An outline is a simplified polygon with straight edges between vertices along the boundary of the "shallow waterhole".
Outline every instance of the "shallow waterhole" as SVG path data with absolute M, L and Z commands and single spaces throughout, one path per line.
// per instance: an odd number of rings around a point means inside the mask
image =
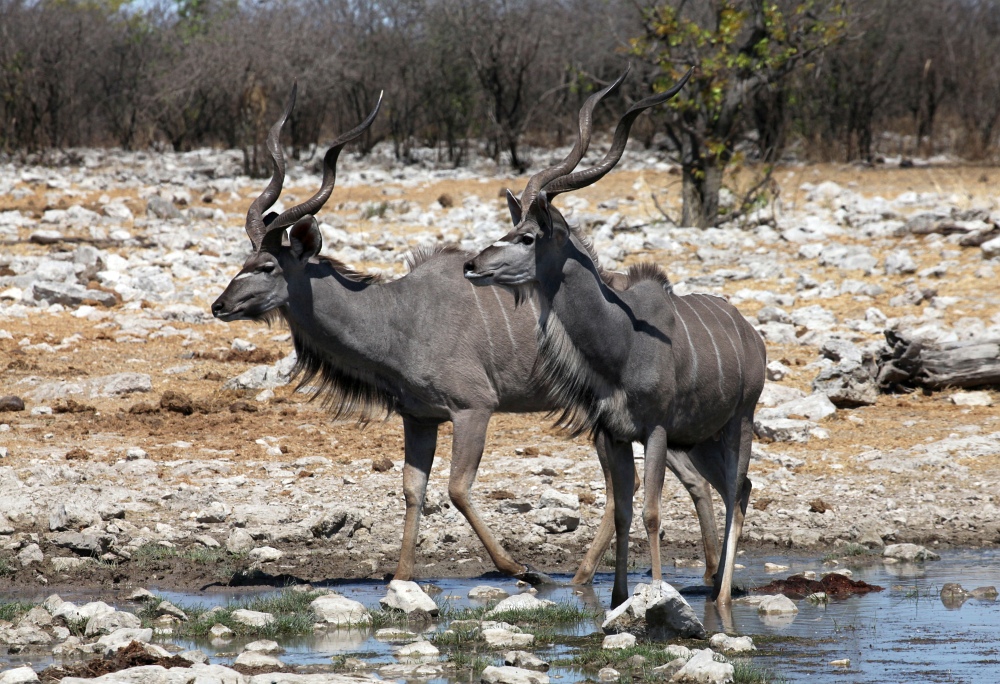
M 885 587 L 883 591 L 818 605 L 798 600 L 798 615 L 761 618 L 753 606 L 734 604 L 730 615 L 723 615 L 707 600 L 699 568 L 665 568 L 664 579 L 682 591 L 711 634 L 719 631 L 752 636 L 758 649 L 751 663 L 770 671 L 777 679 L 822 683 L 867 681 L 978 682 L 994 680 L 1000 644 L 1000 602 L 970 599 L 959 605 L 941 600 L 940 589 L 945 583 L 958 582 L 966 589 L 1000 584 L 1000 550 L 956 550 L 941 552 L 941 560 L 917 565 L 885 565 L 877 559 L 869 565 L 851 566 L 854 578 Z M 286 650 L 280 657 L 287 665 L 330 666 L 335 658 L 354 657 L 376 665 L 394 662 L 394 646 L 374 639 L 374 629 L 351 629 L 277 640 Z M 738 560 L 746 568 L 737 571 L 737 586 L 757 586 L 798 572 L 830 570 L 820 559 L 745 555 Z M 548 661 L 569 659 L 580 650 L 580 638 L 600 631 L 600 620 L 587 620 L 547 626 L 553 642 L 529 649 Z M 599 572 L 592 587 L 561 585 L 539 587 L 537 597 L 584 607 L 608 608 L 613 575 Z M 478 607 L 484 604 L 466 598 L 471 587 L 486 584 L 500 587 L 512 594 L 519 591 L 514 580 L 489 576 L 484 578 L 424 578 L 420 582 L 433 584 L 442 590 L 432 598 L 453 608 Z M 273 593 L 279 590 L 235 590 L 182 593 L 153 585 L 148 588 L 176 605 L 212 607 L 241 599 Z M 186 649 L 199 648 L 210 656 L 211 662 L 230 665 L 243 646 L 257 637 L 237 638 L 224 645 L 213 645 L 209 639 L 167 639 Z M 385 592 L 384 582 L 358 581 L 323 584 L 376 610 Z M 596 672 L 561 666 L 549 670 L 550 679 L 570 683 L 596 678 Z M 135 611 L 122 594 L 76 595 L 62 591 L 63 598 L 76 601 L 102 599 Z M 50 664 L 52 659 L 5 657 L 10 666 L 30 662 L 38 670 Z M 788 570 L 770 574 L 763 570 L 764 562 L 788 565 Z M 453 678 L 421 679 L 436 684 L 469 679 L 468 671 Z M 449 621 L 443 618 L 428 626 L 426 635 L 446 629 Z M 630 573 L 630 587 L 649 580 L 648 573 Z M 40 600 L 45 595 L 7 595 L 4 600 Z M 486 654 L 492 664 L 502 664 L 503 648 Z M 850 668 L 832 667 L 829 662 L 849 658 Z M 600 645 L 597 636 L 588 645 Z M 555 576 L 562 583 L 570 576 Z

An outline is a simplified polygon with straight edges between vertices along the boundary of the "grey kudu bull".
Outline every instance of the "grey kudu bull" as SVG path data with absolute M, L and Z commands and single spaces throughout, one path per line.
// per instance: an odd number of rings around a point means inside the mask
M 591 430 L 607 438 L 615 494 L 615 525 L 619 532 L 630 528 L 633 510 L 621 484 L 633 476 L 624 454 L 630 451 L 632 440 L 645 443 L 645 495 L 643 519 L 648 534 L 659 530 L 659 503 L 666 462 L 686 456 L 720 493 L 726 505 L 726 525 L 719 572 L 714 581 L 713 598 L 720 604 L 730 603 L 735 555 L 751 488 L 747 473 L 751 451 L 753 413 L 765 379 L 765 349 L 760 336 L 737 310 L 721 298 L 705 295 L 676 296 L 663 272 L 649 263 L 630 269 L 626 286 L 617 291 L 605 285 L 589 247 L 547 201 L 557 194 L 586 187 L 601 178 L 620 161 L 633 121 L 641 112 L 674 96 L 687 80 L 687 76 L 671 90 L 634 104 L 619 121 L 610 151 L 596 167 L 571 174 L 583 155 L 572 154 L 563 163 L 532 176 L 519 200 L 507 196 L 515 228 L 464 266 L 467 278 L 478 285 L 507 285 L 520 297 L 534 297 L 539 304 L 537 331 L 541 374 L 561 405 L 571 407 L 566 419 L 578 431 Z M 619 534 L 616 548 L 617 574 L 612 605 L 624 600 L 627 538 Z M 652 546 L 653 580 L 661 579 L 658 546 Z M 590 136 L 589 115 L 580 130 L 583 148 Z
M 220 320 L 284 320 L 290 328 L 298 358 L 296 369 L 303 384 L 319 377 L 320 391 L 338 414 L 355 413 L 366 419 L 379 409 L 398 412 L 403 419 L 405 452 L 403 479 L 406 513 L 396 579 L 413 577 L 419 521 L 435 450 L 439 423 L 451 420 L 454 426 L 449 495 L 480 538 L 497 568 L 508 575 L 542 579 L 512 558 L 492 535 L 470 501 L 470 491 L 482 456 L 488 423 L 493 412 L 551 411 L 560 409 L 541 385 L 536 366 L 535 305 L 516 307 L 513 295 L 503 288 L 476 288 L 463 278 L 462 266 L 472 255 L 448 248 L 414 256 L 410 274 L 389 283 L 355 273 L 331 259 L 320 257 L 321 236 L 314 216 L 333 192 L 338 155 L 345 145 L 361 135 L 374 120 L 378 106 L 359 127 L 339 137 L 325 154 L 322 189 L 310 199 L 278 215 L 261 216 L 280 195 L 285 169 L 279 135 L 296 97 L 294 87 L 284 113 L 268 134 L 267 145 L 274 161 L 274 174 L 262 195 L 250 205 L 245 226 L 254 250 L 211 309 Z M 685 457 L 669 463 L 693 497 L 701 524 L 708 567 L 713 573 L 719 558 L 718 541 L 708 484 Z M 615 531 L 614 505 L 623 500 L 631 510 L 632 479 L 623 485 L 623 492 L 613 498 L 603 438 L 595 442 L 608 485 L 608 504 L 598 532 L 573 581 L 589 582 Z M 632 469 L 632 452 L 620 451 Z M 653 532 L 650 544 L 659 545 Z

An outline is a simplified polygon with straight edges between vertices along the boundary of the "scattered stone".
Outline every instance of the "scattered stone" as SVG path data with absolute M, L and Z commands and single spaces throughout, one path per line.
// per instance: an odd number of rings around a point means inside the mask
M 754 430 L 762 440 L 772 442 L 784 442 L 807 443 L 819 427 L 816 423 L 810 421 L 785 418 L 775 418 L 771 419 L 754 417 Z
M 524 651 L 516 650 L 510 651 L 504 654 L 504 661 L 506 665 L 527 669 L 539 671 L 548 671 L 550 664 L 534 654 Z
M 509 666 L 488 666 L 482 671 L 481 680 L 484 684 L 549 684 L 549 677 L 542 673 L 528 669 Z
M 245 651 L 252 651 L 264 653 L 281 653 L 285 651 L 276 641 L 264 639 L 266 640 L 258 640 L 247 644 L 244 648 Z
M 272 623 L 275 619 L 271 613 L 242 609 L 238 609 L 232 612 L 231 616 L 234 621 L 253 627 L 261 627 Z
M 405 645 L 398 649 L 396 652 L 397 657 L 404 659 L 412 659 L 435 658 L 440 655 L 440 651 L 432 644 L 425 640 L 421 639 Z
M 886 546 L 883 551 L 883 559 L 891 559 L 897 562 L 908 562 L 913 563 L 918 562 L 940 560 L 940 556 L 922 546 L 905 542 L 904 544 L 895 544 Z
M 327 595 L 315 599 L 310 605 L 316 618 L 317 622 L 342 626 L 371 624 L 371 615 L 362 603 L 337 595 Z
M 849 668 L 851 664 L 850 659 L 838 659 L 830 662 L 830 666 L 834 667 L 843 668 Z
M 632 634 L 625 632 L 606 635 L 602 643 L 602 648 L 610 650 L 613 649 L 624 649 L 636 645 L 636 637 Z
M 789 570 L 789 566 L 766 562 L 764 565 L 764 570 L 769 573 L 776 572 L 781 572 Z
M 158 195 L 154 195 L 148 199 L 146 211 L 148 215 L 157 218 L 166 220 L 183 218 L 180 210 L 169 200 Z
M 27 684 L 31 682 L 39 682 L 38 676 L 30 666 L 23 666 L 10 669 L 0 673 L 0 684 Z
M 8 395 L 4 396 L 0 396 L 0 413 L 7 412 L 19 412 L 25 410 L 25 405 L 23 400 L 19 396 L 13 395 Z
M 98 639 L 97 643 L 103 653 L 112 653 L 122 649 L 130 645 L 133 641 L 137 641 L 141 643 L 146 643 L 152 640 L 153 636 L 153 630 L 149 628 L 142 629 L 136 628 L 122 628 L 103 636 Z
M 540 495 L 539 508 L 562 508 L 574 511 L 578 511 L 580 506 L 580 501 L 578 495 L 574 493 L 562 493 L 553 489 L 547 489 Z
M 17 559 L 22 567 L 27 567 L 32 564 L 41 564 L 44 560 L 44 555 L 38 544 L 31 543 L 24 547 L 17 555 Z
M 717 633 L 710 638 L 709 643 L 712 649 L 726 652 L 739 653 L 757 650 L 750 636 L 732 637 L 723 633 Z
M 952 403 L 959 406 L 982 407 L 992 406 L 994 402 L 989 392 L 985 391 L 970 391 L 952 394 L 949 398 Z
M 283 552 L 275 548 L 268 546 L 263 547 L 254 548 L 249 552 L 248 557 L 251 561 L 259 563 L 273 562 L 279 560 L 284 554 Z
M 220 639 L 231 639 L 234 635 L 234 631 L 223 624 L 217 623 L 208 632 L 215 638 Z
M 253 669 L 264 668 L 280 668 L 284 666 L 284 663 L 276 657 L 255 651 L 247 651 L 241 652 L 234 661 L 235 665 Z
M 536 610 L 542 608 L 555 605 L 553 601 L 539 599 L 529 593 L 523 593 L 511 596 L 502 600 L 491 610 L 486 613 L 487 617 L 509 612 L 516 612 Z
M 137 616 L 127 612 L 121 611 L 116 611 L 109 613 L 105 613 L 96 615 L 88 620 L 86 626 L 84 634 L 89 637 L 99 634 L 110 634 L 120 629 L 140 629 L 142 626 L 142 622 Z
M 227 551 L 232 554 L 237 554 L 248 553 L 254 546 L 255 541 L 248 531 L 242 528 L 235 528 L 228 538 L 226 544 Z
M 389 472 L 394 466 L 392 460 L 385 456 L 381 456 L 373 459 L 372 466 L 372 470 L 375 472 Z
M 982 587 L 978 587 L 970 591 L 970 595 L 977 600 L 988 601 L 995 601 L 998 597 L 998 592 L 996 587 L 992 586 L 986 586 Z
M 534 642 L 534 635 L 517 632 L 501 627 L 482 628 L 481 635 L 488 645 L 495 648 L 522 647 L 526 647 L 531 646 Z
M 602 682 L 615 682 L 619 681 L 621 677 L 621 673 L 613 667 L 604 667 L 599 670 L 598 675 L 598 680 Z
M 765 615 L 771 615 L 794 614 L 799 612 L 797 607 L 793 601 L 786 596 L 781 594 L 772 596 L 763 596 L 758 606 L 758 613 Z
M 768 362 L 766 369 L 766 380 L 774 382 L 778 382 L 782 380 L 790 374 L 791 370 L 789 367 L 778 361 L 774 360 Z
M 688 603 L 672 586 L 665 582 L 661 582 L 659 588 L 646 584 L 638 584 L 635 588 L 632 596 L 617 608 L 607 613 L 602 628 L 606 634 L 624 631 L 657 640 L 667 640 L 673 638 L 706 638 L 704 627 Z
M 432 616 L 436 616 L 439 612 L 437 605 L 421 588 L 417 583 L 411 581 L 393 580 L 389 583 L 387 595 L 380 600 L 380 604 L 386 608 L 396 610 L 409 614 L 417 610 L 423 610 Z
M 485 585 L 479 585 L 471 589 L 468 594 L 468 598 L 480 601 L 484 601 L 498 600 L 507 598 L 510 594 L 502 588 Z
M 566 508 L 542 508 L 536 510 L 534 513 L 533 521 L 550 533 L 555 534 L 560 534 L 576 530 L 580 522 L 580 516 L 578 510 Z
M 159 616 L 168 615 L 182 621 L 187 621 L 188 617 L 184 611 L 168 601 L 163 601 L 158 604 L 156 609 Z
M 128 597 L 127 600 L 134 602 L 143 602 L 141 603 L 150 602 L 155 600 L 158 598 L 151 592 L 144 588 L 138 588 L 131 593 Z
M 734 673 L 734 666 L 727 662 L 717 662 L 713 651 L 709 649 L 694 650 L 689 659 L 673 676 L 670 681 L 674 682 L 706 684 L 722 684 L 733 681 Z
M 409 643 L 417 640 L 421 638 L 417 633 L 408 630 L 396 627 L 388 627 L 377 630 L 374 636 L 377 640 L 388 643 L 397 644 Z

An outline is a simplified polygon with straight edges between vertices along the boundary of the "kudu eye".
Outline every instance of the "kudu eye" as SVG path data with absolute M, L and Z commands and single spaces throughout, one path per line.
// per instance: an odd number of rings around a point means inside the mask
M 520 236 L 519 242 L 526 246 L 530 246 L 534 243 L 535 239 L 533 235 L 529 233 L 527 233 Z
M 259 271 L 265 273 L 269 273 L 273 272 L 275 268 L 275 264 L 272 262 L 266 262 L 259 267 Z

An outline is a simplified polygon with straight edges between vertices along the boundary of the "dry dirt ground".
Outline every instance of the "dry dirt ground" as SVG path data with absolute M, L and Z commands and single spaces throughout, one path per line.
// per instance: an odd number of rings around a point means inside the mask
M 271 402 L 254 402 L 253 392 L 222 391 L 220 383 L 258 364 L 275 362 L 292 349 L 284 330 L 243 323 L 200 325 L 201 338 L 185 344 L 180 337 L 149 337 L 137 344 L 122 344 L 104 322 L 38 310 L 25 317 L 0 320 L 11 339 L 0 339 L 0 394 L 18 394 L 19 382 L 32 375 L 46 382 L 137 371 L 151 375 L 153 394 L 54 402 L 54 414 L 0 413 L 10 430 L 0 440 L 10 451 L 3 464 L 20 471 L 39 461 L 42 452 L 67 462 L 120 461 L 124 447 L 139 446 L 156 462 L 227 458 L 233 469 L 226 476 L 259 474 L 268 460 L 282 463 L 316 454 L 332 460 L 323 482 L 342 476 L 358 478 L 355 463 L 386 456 L 396 464 L 393 472 L 361 481 L 349 495 L 392 500 L 403 512 L 399 470 L 403 456 L 402 426 L 397 416 L 362 427 L 351 420 L 331 422 L 321 404 L 294 392 L 294 385 L 277 388 Z M 770 454 L 791 454 L 805 462 L 795 471 L 796 481 L 808 481 L 843 518 L 861 513 L 868 500 L 843 497 L 832 486 L 843 481 L 859 488 L 880 484 L 901 498 L 935 489 L 934 471 L 872 472 L 854 457 L 869 450 L 907 449 L 962 433 L 969 425 L 988 433 L 1000 430 L 1000 415 L 995 407 L 962 407 L 951 404 L 947 393 L 917 394 L 880 396 L 877 405 L 839 413 L 821 422 L 830 438 L 819 443 L 767 445 Z M 822 165 L 781 168 L 775 173 L 785 201 L 796 202 L 801 183 L 833 180 L 865 196 L 893 197 L 907 191 L 955 194 L 970 206 L 992 200 L 1000 168 L 865 169 L 851 166 Z M 470 194 L 499 205 L 502 186 L 520 187 L 524 179 L 441 182 L 418 187 L 385 185 L 339 188 L 325 214 L 338 214 L 337 204 L 377 202 L 388 196 L 427 207 L 444 194 L 458 201 Z M 538 447 L 543 454 L 564 448 L 566 438 L 542 415 L 497 415 L 491 423 L 485 463 L 497 455 L 520 458 L 523 448 Z M 658 218 L 647 188 L 665 189 L 663 203 L 678 194 L 677 175 L 635 170 L 614 173 L 596 186 L 578 193 L 593 205 L 610 198 L 634 197 L 637 201 L 626 210 L 631 216 Z M 945 310 L 941 321 L 946 324 L 972 312 L 986 319 L 998 313 L 995 283 L 968 275 L 982 259 L 977 250 L 966 250 L 954 257 L 969 267 L 937 283 L 939 295 L 962 297 L 962 306 Z M 191 587 L 218 580 L 213 571 L 166 559 L 142 565 L 124 563 L 89 571 L 73 581 L 147 583 L 152 579 Z M 368 560 L 349 555 L 300 563 L 290 574 L 312 580 L 342 576 L 378 576 L 392 570 L 398 536 L 382 537 Z M 492 569 L 474 538 L 464 553 L 436 554 L 437 564 L 420 566 L 422 575 L 475 574 Z M 842 318 L 862 318 L 872 305 L 894 316 L 921 312 L 892 310 L 887 300 L 902 291 L 906 276 L 896 276 L 883 294 L 861 303 L 846 296 L 821 302 Z M 815 349 L 794 345 L 768 347 L 769 359 L 780 359 L 793 370 L 785 384 L 808 391 L 816 370 L 805 367 L 817 359 Z M 960 545 L 996 542 L 991 531 L 944 526 L 910 533 L 900 524 L 897 538 Z M 966 485 L 980 501 L 992 501 L 996 493 L 982 490 L 982 482 L 996 482 L 1000 452 L 959 462 L 971 470 Z M 542 557 L 528 544 L 511 550 L 551 570 L 571 570 L 586 539 L 578 535 L 559 558 Z M 653 258 L 669 272 L 678 263 L 694 274 L 716 268 L 700 265 L 693 252 L 680 255 L 651 253 L 627 256 L 624 263 Z M 0 211 L 14 209 L 35 217 L 51 207 L 41 186 L 32 195 L 17 200 L 0 196 Z M 293 501 L 296 490 L 317 490 L 317 479 L 307 466 L 290 475 L 277 496 Z M 480 493 L 515 488 L 518 472 L 489 472 L 476 483 Z M 450 428 L 444 425 L 432 487 L 444 488 L 450 446 Z M 192 399 L 190 416 L 159 407 L 160 397 L 171 389 Z M 149 475 L 148 488 L 183 488 L 186 480 L 163 468 Z M 666 557 L 699 555 L 691 535 L 677 545 L 666 535 Z M 76 248 L 18 243 L 0 247 L 11 255 Z M 353 210 L 342 212 L 352 229 L 376 234 L 386 226 L 357 218 Z M 145 212 L 145 199 L 122 189 L 113 191 L 139 216 Z M 0 582 L 24 586 L 39 582 L 37 574 L 15 570 Z M 256 440 L 262 435 L 277 435 L 282 455 L 267 456 Z M 43 343 L 56 344 L 73 337 L 72 351 L 34 352 L 24 348 Z M 248 202 L 216 198 L 211 206 L 242 215 Z M 796 493 L 769 487 L 765 496 L 800 505 Z M 774 460 L 754 462 L 750 476 L 771 473 L 781 467 Z M 809 273 L 819 280 L 841 278 L 839 272 L 813 264 Z M 258 349 L 248 354 L 231 350 L 233 338 L 251 339 Z M 914 253 L 920 269 L 941 259 L 936 252 Z M 98 192 L 90 192 L 72 201 L 96 209 Z M 671 479 L 664 498 L 684 498 L 680 485 Z M 574 459 L 586 460 L 587 441 L 580 437 Z M 722 290 L 730 294 L 748 285 L 745 281 L 724 283 Z M 750 301 L 739 305 L 745 315 L 754 315 L 761 305 Z M 584 505 L 595 501 L 589 487 L 577 488 Z M 745 540 L 745 547 L 774 545 L 759 538 Z M 601 509 L 586 505 L 585 515 L 594 520 Z M 763 290 L 779 286 L 766 280 L 751 286 Z M 259 190 L 255 183 L 239 192 L 246 197 Z M 187 302 L 208 308 L 210 297 Z

